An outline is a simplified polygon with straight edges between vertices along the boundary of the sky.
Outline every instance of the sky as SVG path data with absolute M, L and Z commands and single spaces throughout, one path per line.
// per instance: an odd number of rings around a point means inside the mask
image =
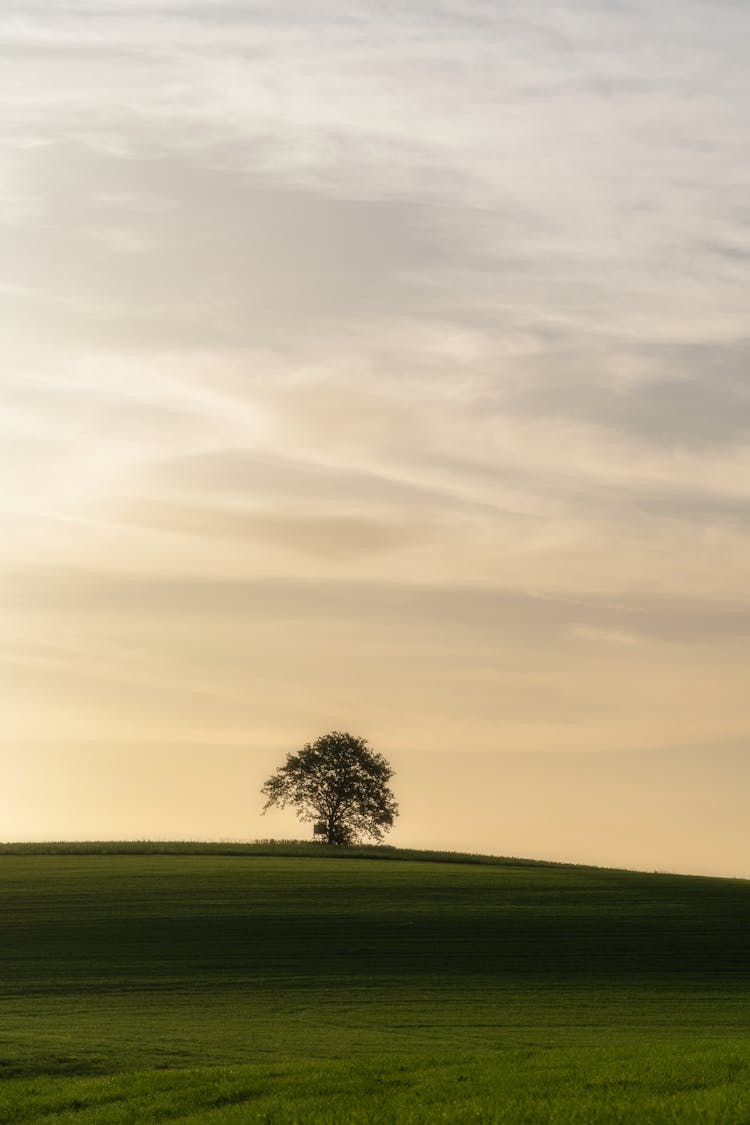
M 750 877 L 745 794 L 750 783 L 750 444 L 750 136 L 749 5 L 736 0 L 156 0 L 4 0 L 0 17 L 0 409 L 3 784 L 0 788 L 0 839 L 307 837 L 291 812 L 261 815 L 260 785 L 285 755 L 332 728 L 363 736 L 393 764 L 401 814 L 390 843 Z

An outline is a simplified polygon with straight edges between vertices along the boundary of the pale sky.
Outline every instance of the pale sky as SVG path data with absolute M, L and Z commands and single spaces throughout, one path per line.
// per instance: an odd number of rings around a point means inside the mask
M 402 814 L 391 843 L 750 876 L 745 795 L 750 785 L 750 318 L 750 67 L 750 6 L 743 0 L 257 0 L 4 0 L 0 20 L 0 312 L 4 780 L 0 790 L 0 839 L 308 836 L 289 813 L 261 817 L 260 784 L 284 755 L 332 728 L 352 730 L 392 761 Z

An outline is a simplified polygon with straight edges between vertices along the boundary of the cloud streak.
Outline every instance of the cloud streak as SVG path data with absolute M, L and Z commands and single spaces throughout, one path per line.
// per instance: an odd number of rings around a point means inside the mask
M 0 17 L 0 118 L 7 157 L 0 182 L 2 443 L 8 636 L 14 740 L 44 748 L 57 730 L 145 745 L 149 739 L 288 746 L 323 725 L 366 725 L 389 747 L 516 746 L 526 752 L 650 748 L 746 739 L 740 653 L 747 640 L 750 490 L 747 299 L 750 276 L 750 147 L 746 129 L 748 8 L 730 0 L 662 3 L 537 0 L 524 4 L 415 0 L 389 11 L 369 0 L 195 4 L 184 0 L 8 0 Z

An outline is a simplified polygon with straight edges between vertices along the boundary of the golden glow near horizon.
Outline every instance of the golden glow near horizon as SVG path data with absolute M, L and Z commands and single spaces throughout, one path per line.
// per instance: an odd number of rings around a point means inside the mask
M 361 0 L 216 5 L 136 0 L 10 0 L 0 16 L 3 164 L 0 180 L 3 524 L 3 738 L 7 777 L 0 792 L 0 838 L 307 835 L 289 816 L 260 818 L 259 784 L 284 753 L 334 727 L 363 735 L 394 764 L 402 812 L 392 842 L 750 875 L 740 801 L 748 769 L 749 498 L 748 263 L 747 9 L 729 0 L 641 4 L 412 2 L 392 10 Z

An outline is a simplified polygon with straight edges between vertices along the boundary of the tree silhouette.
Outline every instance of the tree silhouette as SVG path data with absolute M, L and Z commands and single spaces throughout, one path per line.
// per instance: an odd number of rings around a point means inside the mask
M 396 800 L 388 785 L 393 772 L 385 758 L 369 748 L 367 742 L 346 732 L 333 731 L 306 745 L 299 753 L 287 755 L 286 761 L 264 784 L 261 791 L 267 798 L 263 813 L 273 806 L 295 806 L 300 820 L 324 823 L 326 843 L 336 845 L 346 845 L 360 842 L 368 837 L 380 842 L 393 823 L 398 811 Z

